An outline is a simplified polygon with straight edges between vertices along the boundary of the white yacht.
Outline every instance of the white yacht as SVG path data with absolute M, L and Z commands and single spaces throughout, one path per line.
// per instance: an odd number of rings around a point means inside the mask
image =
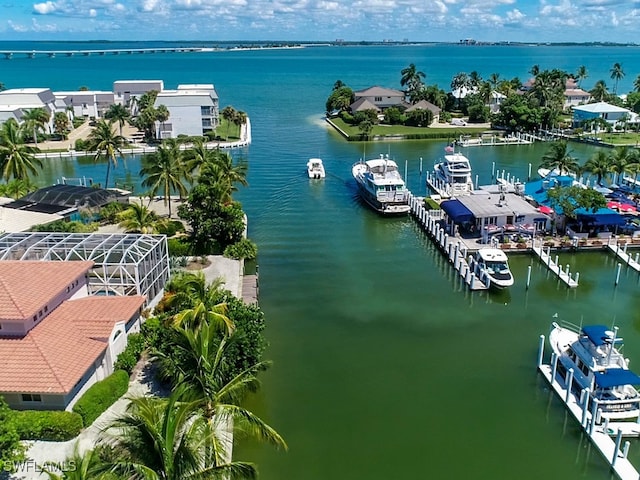
M 592 400 L 597 399 L 602 419 L 637 419 L 640 413 L 640 395 L 634 386 L 640 385 L 640 377 L 629 369 L 628 362 L 621 353 L 622 339 L 617 336 L 618 327 L 611 328 L 602 325 L 578 326 L 568 324 L 561 326 L 554 321 L 549 337 L 549 343 L 558 360 L 556 374 L 565 382 L 569 381 L 569 371 L 572 370 L 572 388 L 578 396 L 584 388 L 589 388 L 589 394 Z
M 458 152 L 444 155 L 444 160 L 434 165 L 433 175 L 429 176 L 428 181 L 431 188 L 445 198 L 466 195 L 472 192 L 474 188 L 472 179 L 470 162 L 467 157 Z
M 376 211 L 384 215 L 397 215 L 409 213 L 409 192 L 398 170 L 397 164 L 386 156 L 380 154 L 379 158 L 356 163 L 352 168 L 352 174 L 358 185 L 360 196 Z
M 480 248 L 476 254 L 476 275 L 485 283 L 489 281 L 489 286 L 496 289 L 501 289 L 509 287 L 514 284 L 514 279 L 508 264 L 508 257 L 501 249 L 493 248 Z
M 321 179 L 325 178 L 325 171 L 322 160 L 319 158 L 310 158 L 307 163 L 307 167 L 308 177 L 311 179 Z

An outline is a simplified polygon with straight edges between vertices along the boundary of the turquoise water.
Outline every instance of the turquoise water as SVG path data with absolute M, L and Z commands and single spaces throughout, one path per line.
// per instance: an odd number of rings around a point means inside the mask
M 325 125 L 322 119 L 325 99 L 337 78 L 356 89 L 376 84 L 399 88 L 400 70 L 412 62 L 427 73 L 427 82 L 447 86 L 452 75 L 462 70 L 525 77 L 531 65 L 575 69 L 584 63 L 591 72 L 587 85 L 608 76 L 609 65 L 618 60 L 628 73 L 618 90 L 628 90 L 640 67 L 636 48 L 536 47 L 457 47 L 441 45 L 417 47 L 323 47 L 294 50 L 43 58 L 0 60 L 0 80 L 9 87 L 43 86 L 66 90 L 85 85 L 93 89 L 109 89 L 116 79 L 163 79 L 168 89 L 180 83 L 215 83 L 223 106 L 230 104 L 249 113 L 253 127 L 253 145 L 233 153 L 249 160 L 249 187 L 238 194 L 250 219 L 249 236 L 259 244 L 261 306 L 268 317 L 269 356 L 275 364 L 264 376 L 264 390 L 253 401 L 254 408 L 284 435 L 291 449 L 287 454 L 245 445 L 237 455 L 258 462 L 262 480 L 291 478 L 308 479 L 472 478 L 477 479 L 608 478 L 608 469 L 534 371 L 539 334 L 547 333 L 553 314 L 568 320 L 619 324 L 632 365 L 640 368 L 639 275 L 623 270 L 619 286 L 614 287 L 616 259 L 601 253 L 561 254 L 561 262 L 580 274 L 580 287 L 567 291 L 529 255 L 510 256 L 517 284 L 506 293 L 466 292 L 444 259 L 410 219 L 382 219 L 360 204 L 349 169 L 366 151 L 366 157 L 388 152 L 403 168 L 406 161 L 409 187 L 417 194 L 424 193 L 424 180 L 420 173 L 420 157 L 425 170 L 442 155 L 445 142 L 346 143 Z M 490 182 L 492 168 L 505 169 L 524 180 L 531 162 L 535 171 L 546 145 L 469 148 L 465 151 L 481 184 Z M 103 178 L 105 168 L 89 159 L 81 161 L 52 160 L 38 182 L 46 184 L 64 175 Z M 313 155 L 323 158 L 328 175 L 324 182 L 309 182 L 305 175 L 306 160 Z M 116 178 L 135 183 L 140 160 L 131 158 L 117 168 Z M 594 151 L 583 145 L 574 145 L 575 155 L 584 160 Z M 531 287 L 525 290 L 527 266 L 532 265 Z M 631 453 L 640 461 L 640 444 L 634 442 Z M 22 50 L 39 49 L 35 42 Z

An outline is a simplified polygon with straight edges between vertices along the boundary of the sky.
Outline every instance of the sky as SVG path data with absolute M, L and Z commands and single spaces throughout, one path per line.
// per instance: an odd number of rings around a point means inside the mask
M 294 41 L 378 41 L 455 42 L 467 38 L 484 41 L 553 42 L 574 42 L 607 41 L 630 43 L 640 41 L 637 34 L 640 21 L 640 0 L 120 0 L 49 0 L 37 2 L 22 0 L 0 0 L 0 40 L 113 40 Z

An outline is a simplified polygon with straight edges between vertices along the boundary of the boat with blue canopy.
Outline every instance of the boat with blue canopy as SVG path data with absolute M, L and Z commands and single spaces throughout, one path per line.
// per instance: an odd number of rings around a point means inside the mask
M 640 376 L 629 369 L 629 360 L 622 355 L 623 340 L 618 334 L 618 327 L 611 328 L 603 325 L 592 325 L 579 327 L 567 323 L 561 326 L 554 321 L 549 337 L 549 342 L 558 359 L 556 375 L 565 383 L 571 383 L 570 387 L 578 397 L 584 389 L 588 389 L 592 401 L 597 401 L 602 419 L 637 419 L 640 414 L 640 394 L 636 388 L 640 383 Z

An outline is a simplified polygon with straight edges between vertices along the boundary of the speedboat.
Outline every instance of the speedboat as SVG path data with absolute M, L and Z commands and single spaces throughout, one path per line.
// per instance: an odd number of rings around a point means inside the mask
M 307 163 L 307 167 L 308 177 L 311 179 L 320 179 L 325 178 L 325 172 L 322 160 L 319 158 L 310 158 Z
M 467 157 L 458 152 L 444 155 L 444 161 L 434 164 L 434 180 L 438 190 L 443 190 L 447 196 L 457 196 L 466 195 L 472 192 L 474 188 L 472 179 L 470 162 Z
M 396 215 L 405 214 L 410 211 L 409 200 L 409 193 L 394 161 L 381 154 L 379 158 L 356 163 L 352 168 L 352 174 L 357 183 L 360 195 L 366 203 L 376 211 L 384 215 Z
M 554 321 L 549 337 L 550 346 L 558 358 L 557 373 L 563 381 L 568 382 L 569 370 L 573 371 L 572 387 L 578 394 L 588 387 L 591 400 L 598 400 L 598 407 L 601 411 L 601 417 L 609 419 L 637 419 L 640 413 L 640 395 L 634 386 L 640 385 L 640 377 L 630 370 L 628 366 L 629 361 L 621 353 L 622 339 L 617 336 L 617 327 L 611 328 L 601 325 L 594 325 L 578 327 L 570 324 L 561 326 Z
M 507 255 L 501 249 L 493 248 L 482 248 L 477 251 L 475 259 L 476 261 L 476 276 L 486 283 L 490 281 L 489 286 L 498 289 L 508 288 L 514 284 L 514 279 L 509 267 Z

